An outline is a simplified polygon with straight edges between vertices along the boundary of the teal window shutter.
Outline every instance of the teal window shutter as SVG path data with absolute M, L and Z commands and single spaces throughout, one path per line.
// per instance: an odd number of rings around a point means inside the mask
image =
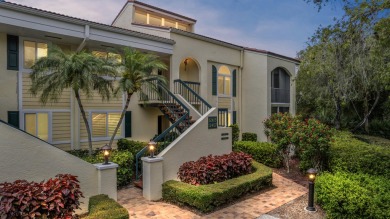
M 13 126 L 17 128 L 19 128 L 19 111 L 8 111 L 8 123 Z
M 217 95 L 217 69 L 213 64 L 212 67 L 212 95 Z
M 127 111 L 125 115 L 125 137 L 132 137 L 132 130 L 131 119 L 132 121 L 131 115 L 131 111 Z
M 236 85 L 237 79 L 236 81 L 236 76 L 237 74 L 235 69 L 232 74 L 232 78 L 233 88 L 233 97 L 236 97 L 236 93 L 237 91 L 236 92 L 237 86 Z
M 237 124 L 237 122 L 236 111 L 233 111 L 233 124 Z
M 10 70 L 18 70 L 19 64 L 19 40 L 18 36 L 8 35 L 7 36 L 7 69 Z

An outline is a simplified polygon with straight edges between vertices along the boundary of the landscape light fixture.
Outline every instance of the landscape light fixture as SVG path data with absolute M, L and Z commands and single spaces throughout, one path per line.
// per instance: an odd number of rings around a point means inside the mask
M 101 148 L 101 150 L 103 153 L 104 158 L 104 162 L 103 165 L 108 165 L 109 163 L 108 161 L 112 148 L 107 144 Z
M 316 210 L 314 206 L 314 184 L 317 172 L 317 170 L 313 168 L 310 168 L 307 172 L 309 180 L 309 188 L 308 201 L 308 205 L 305 209 L 310 212 L 315 212 Z
M 152 140 L 148 143 L 148 147 L 150 155 L 149 157 L 152 158 L 154 158 L 154 152 L 156 148 L 157 143 Z

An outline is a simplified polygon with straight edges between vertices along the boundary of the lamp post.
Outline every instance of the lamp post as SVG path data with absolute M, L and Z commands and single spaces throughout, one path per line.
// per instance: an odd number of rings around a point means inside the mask
M 316 210 L 314 206 L 314 182 L 316 177 L 317 171 L 316 169 L 312 168 L 310 168 L 307 172 L 309 180 L 309 190 L 308 205 L 305 209 L 310 212 L 315 212 Z
M 104 162 L 103 165 L 107 165 L 109 164 L 108 159 L 110 155 L 110 153 L 112 149 L 111 147 L 106 144 L 106 145 L 101 148 L 101 150 L 103 153 L 104 158 Z
M 148 143 L 148 147 L 150 155 L 149 157 L 152 158 L 154 158 L 154 152 L 156 148 L 157 143 L 152 140 Z

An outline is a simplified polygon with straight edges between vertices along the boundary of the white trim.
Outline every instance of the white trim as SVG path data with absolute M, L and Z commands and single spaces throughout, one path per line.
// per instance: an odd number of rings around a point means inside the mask
M 71 110 L 65 109 L 44 109 L 38 108 L 40 109 L 24 109 L 21 111 L 29 113 L 30 112 L 37 112 L 35 111 L 44 112 L 69 112 L 70 114 Z
M 73 89 L 70 93 L 70 111 L 71 133 L 71 137 L 70 142 L 71 146 L 71 150 L 74 150 L 74 118 L 75 120 L 74 115 L 74 111 L 73 94 Z
M 62 140 L 64 141 L 54 141 L 50 143 L 54 145 L 63 144 L 68 144 L 72 142 L 70 141 Z M 72 147 L 71 150 L 73 150 Z
M 35 43 L 35 61 L 37 61 L 38 50 L 37 49 L 37 43 L 43 43 L 47 44 L 48 48 L 51 44 L 51 41 L 46 40 L 42 40 L 38 38 L 24 37 L 19 37 L 19 49 L 20 51 L 19 68 L 20 71 L 23 71 L 23 73 L 31 73 L 32 71 L 32 69 L 25 69 L 24 66 L 24 41 L 36 42 Z
M 112 136 L 108 136 L 108 114 L 113 113 L 117 113 L 121 115 L 122 111 L 118 110 L 90 110 L 86 111 L 89 115 L 88 118 L 88 122 L 90 127 L 91 133 L 91 137 L 92 141 L 101 141 L 110 140 Z M 106 137 L 93 137 L 92 117 L 93 112 L 94 113 L 106 114 Z M 114 137 L 115 141 L 117 139 L 124 138 L 124 124 L 123 126 L 124 121 L 122 119 L 121 126 L 121 134 Z M 80 142 L 88 142 L 88 139 L 80 139 Z

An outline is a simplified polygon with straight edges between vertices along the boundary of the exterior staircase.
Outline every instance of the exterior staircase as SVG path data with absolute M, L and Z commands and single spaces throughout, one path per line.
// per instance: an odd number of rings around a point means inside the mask
M 187 108 L 188 104 L 192 104 L 202 116 L 204 114 L 213 107 L 209 104 L 184 82 L 180 80 L 175 80 L 175 93 L 174 95 L 170 90 L 156 81 L 152 81 L 156 89 L 151 90 L 150 86 L 144 88 L 140 96 L 140 101 L 149 101 L 155 106 L 159 108 L 166 118 L 171 122 L 171 126 L 159 135 L 152 139 L 152 140 L 158 144 L 155 151 L 156 156 L 158 154 L 196 122 L 190 114 L 190 110 Z M 141 157 L 146 156 L 148 150 L 147 146 L 136 154 L 136 179 L 134 183 L 135 186 L 142 188 L 142 166 Z M 175 94 L 182 96 L 187 102 L 187 105 L 185 104 L 177 98 Z

